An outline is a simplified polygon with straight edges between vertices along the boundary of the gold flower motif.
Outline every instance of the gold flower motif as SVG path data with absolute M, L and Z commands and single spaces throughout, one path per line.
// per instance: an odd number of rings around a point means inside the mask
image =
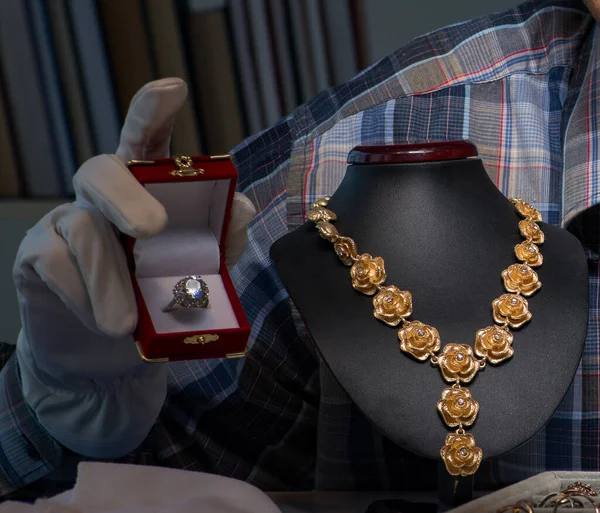
M 515 246 L 515 254 L 517 259 L 525 263 L 531 267 L 538 267 L 542 265 L 543 261 L 543 257 L 536 245 L 527 241 L 525 241 Z
M 380 257 L 373 257 L 368 254 L 362 254 L 359 258 L 353 265 L 350 271 L 351 275 L 353 288 L 367 295 L 373 295 L 377 290 L 377 286 L 386 281 L 386 274 L 384 266 L 384 260 Z
M 519 222 L 518 226 L 521 234 L 524 238 L 529 239 L 536 244 L 542 244 L 544 241 L 544 234 L 537 223 L 532 220 L 527 219 Z
M 319 207 L 323 208 L 328 206 L 328 203 L 331 198 L 330 196 L 326 196 L 317 200 L 311 204 L 311 209 L 319 208 Z
M 504 294 L 499 298 L 495 299 L 492 304 L 493 310 L 493 316 L 496 323 L 501 324 L 509 323 L 507 324 L 513 328 L 518 328 L 530 320 L 532 316 L 528 309 L 528 304 L 527 300 L 520 296 L 513 294 Z
M 517 198 L 512 200 L 518 213 L 523 217 L 535 221 L 542 222 L 542 217 L 539 211 L 530 204 L 519 198 Z
M 449 343 L 444 346 L 442 353 L 438 358 L 438 364 L 443 377 L 447 382 L 462 382 L 466 383 L 470 382 L 478 371 L 480 367 L 478 360 L 474 356 L 473 349 L 470 345 L 463 344 Z
M 526 264 L 513 264 L 501 273 L 507 291 L 515 293 L 520 293 L 528 297 L 535 293 L 541 286 L 537 273 Z
M 469 426 L 473 424 L 476 418 L 479 408 L 478 402 L 473 399 L 470 392 L 467 388 L 445 388 L 442 393 L 442 397 L 438 402 L 437 407 L 445 422 L 450 427 L 455 427 L 460 425 Z
M 351 238 L 347 237 L 339 237 L 334 243 L 334 249 L 336 253 L 345 266 L 351 266 L 354 262 L 354 260 L 358 257 L 356 244 Z
M 386 287 L 382 287 L 377 295 L 373 298 L 374 312 L 374 316 L 378 319 L 391 326 L 397 326 L 403 318 L 410 316 L 412 312 L 412 297 L 409 291 L 401 291 L 394 284 Z
M 448 473 L 455 476 L 460 475 L 464 477 L 474 474 L 478 469 L 482 459 L 482 449 L 476 446 L 474 437 L 468 433 L 452 433 L 447 435 L 445 443 L 440 452 Z
M 486 358 L 492 364 L 497 364 L 513 356 L 514 352 L 512 345 L 513 339 L 513 335 L 507 330 L 502 329 L 496 326 L 491 326 L 477 331 L 474 349 L 476 355 L 482 358 Z
M 398 331 L 398 337 L 400 341 L 400 346 L 401 350 L 410 354 L 419 360 L 423 361 L 427 359 L 430 354 L 437 352 L 440 348 L 440 339 L 438 331 L 433 327 L 425 324 L 419 321 L 412 321 Z
M 326 221 L 321 221 L 316 224 L 316 228 L 318 229 L 320 236 L 326 240 L 333 242 L 340 236 L 335 226 L 330 223 Z
M 317 206 L 317 207 L 311 209 L 308 214 L 308 220 L 317 223 L 323 221 L 333 221 L 337 220 L 336 214 L 330 210 L 324 207 Z

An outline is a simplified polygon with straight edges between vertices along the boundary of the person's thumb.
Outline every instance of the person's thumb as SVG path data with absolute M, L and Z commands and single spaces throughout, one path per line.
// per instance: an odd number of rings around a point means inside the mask
M 169 145 L 175 117 L 187 98 L 187 84 L 179 78 L 167 78 L 148 83 L 139 90 L 131 101 L 121 134 L 119 147 L 115 153 L 124 164 L 131 160 L 150 160 L 169 157 Z

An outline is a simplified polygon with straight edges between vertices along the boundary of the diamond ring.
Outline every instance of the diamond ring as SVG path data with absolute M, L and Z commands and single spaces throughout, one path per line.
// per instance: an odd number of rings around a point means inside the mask
M 191 309 L 189 308 L 206 308 L 209 303 L 209 288 L 200 276 L 192 275 L 179 280 L 175 285 L 173 289 L 173 298 L 169 304 L 162 311 L 169 312 L 181 308 Z

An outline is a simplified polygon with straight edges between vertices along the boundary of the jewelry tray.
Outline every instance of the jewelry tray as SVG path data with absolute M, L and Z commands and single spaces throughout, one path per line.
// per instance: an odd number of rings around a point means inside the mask
M 125 246 L 139 314 L 139 324 L 134 335 L 141 356 L 148 361 L 215 358 L 243 356 L 249 334 L 249 326 L 225 265 L 225 240 L 237 175 L 229 156 L 138 161 L 130 162 L 130 169 L 150 194 L 162 204 L 168 214 L 168 224 L 162 232 L 152 238 L 136 240 L 125 238 Z M 162 311 L 173 298 L 173 288 L 180 279 L 192 275 L 199 275 L 209 288 L 209 304 L 207 308 L 181 308 L 171 312 Z
M 533 505 L 532 512 L 537 513 L 551 513 L 555 507 L 537 507 L 545 498 L 562 490 L 575 483 L 583 483 L 590 486 L 599 496 L 592 498 L 600 505 L 600 472 L 586 472 L 552 471 L 542 473 L 505 488 L 486 495 L 452 510 L 447 513 L 494 513 L 502 508 L 515 505 L 520 501 L 527 501 Z M 580 513 L 592 513 L 596 511 L 593 506 L 585 501 L 581 501 L 587 504 L 582 508 L 569 508 L 562 506 L 558 508 L 556 512 L 570 511 Z M 515 506 L 514 511 L 523 512 L 527 509 L 519 509 Z M 511 513 L 514 509 L 508 509 Z

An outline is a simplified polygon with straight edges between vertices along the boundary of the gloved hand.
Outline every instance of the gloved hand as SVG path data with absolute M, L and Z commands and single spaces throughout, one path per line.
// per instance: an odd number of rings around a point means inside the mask
M 77 453 L 94 458 L 111 458 L 126 454 L 139 445 L 147 435 L 165 400 L 168 364 L 146 363 L 140 359 L 131 335 L 137 323 L 137 310 L 124 253 L 117 236 L 117 229 L 136 238 L 153 237 L 166 226 L 166 211 L 131 175 L 125 164 L 130 159 L 146 160 L 168 156 L 169 141 L 175 116 L 186 99 L 187 85 L 179 79 L 164 79 L 145 85 L 133 98 L 123 128 L 119 147 L 115 155 L 100 155 L 84 163 L 74 177 L 76 201 L 56 208 L 39 221 L 27 234 L 20 247 L 13 271 L 23 325 L 17 344 L 17 359 L 20 367 L 25 399 L 34 410 L 41 424 L 61 443 Z M 229 233 L 226 243 L 230 266 L 242 254 L 247 244 L 246 226 L 256 213 L 250 200 L 241 194 L 235 195 Z

